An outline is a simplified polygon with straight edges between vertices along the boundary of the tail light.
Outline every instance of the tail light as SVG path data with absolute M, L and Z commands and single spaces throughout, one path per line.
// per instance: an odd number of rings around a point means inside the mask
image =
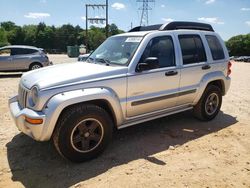
M 229 76 L 230 75 L 232 71 L 231 70 L 232 65 L 231 61 L 228 62 L 227 71 L 227 76 Z

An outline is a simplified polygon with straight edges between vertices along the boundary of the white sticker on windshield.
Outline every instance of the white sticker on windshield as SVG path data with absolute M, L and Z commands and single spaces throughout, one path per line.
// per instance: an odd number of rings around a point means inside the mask
M 137 43 L 141 41 L 142 39 L 142 37 L 128 37 L 125 42 L 132 42 Z

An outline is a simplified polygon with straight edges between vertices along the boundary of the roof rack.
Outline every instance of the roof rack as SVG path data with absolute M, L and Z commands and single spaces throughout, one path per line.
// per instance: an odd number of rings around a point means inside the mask
M 173 30 L 178 30 L 182 29 L 197 30 L 210 31 L 215 32 L 210 24 L 195 22 L 188 22 L 180 21 L 176 21 L 165 24 L 161 24 L 146 26 L 138 26 L 130 30 L 129 32 L 145 31 L 160 30 L 158 31 Z

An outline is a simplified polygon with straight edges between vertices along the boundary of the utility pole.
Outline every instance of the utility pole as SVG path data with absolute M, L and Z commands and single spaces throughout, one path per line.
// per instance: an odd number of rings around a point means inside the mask
M 138 9 L 142 11 L 140 22 L 140 26 L 147 26 L 149 22 L 148 19 L 149 21 L 148 16 L 148 11 L 153 9 L 149 6 L 149 3 L 155 2 L 155 0 L 137 0 L 137 2 L 139 2 L 143 3 L 142 7 L 141 7 Z
M 108 23 L 108 0 L 106 0 L 106 4 L 85 4 L 86 10 L 86 31 L 85 29 L 86 34 L 86 38 L 85 43 L 86 47 L 86 51 L 88 51 L 88 22 L 93 23 L 91 24 L 95 23 L 97 24 L 99 23 L 103 24 L 105 21 L 106 25 L 106 29 L 105 27 L 106 34 L 106 38 L 108 38 L 108 30 L 109 32 Z M 89 14 L 88 9 L 91 8 L 93 9 L 91 10 L 95 10 L 95 8 L 100 9 L 105 9 L 106 11 L 106 17 L 104 18 L 94 17 L 94 18 L 92 17 L 88 17 Z
M 109 37 L 108 32 L 109 34 L 108 21 L 108 0 L 106 0 L 106 37 L 107 39 Z

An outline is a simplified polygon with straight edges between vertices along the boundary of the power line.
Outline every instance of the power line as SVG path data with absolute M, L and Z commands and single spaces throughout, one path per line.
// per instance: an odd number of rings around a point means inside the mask
M 106 34 L 106 39 L 108 36 L 108 0 L 106 0 L 106 4 L 85 4 L 86 10 L 86 38 L 85 43 L 87 51 L 88 49 L 88 22 L 90 22 L 92 24 L 101 24 L 99 23 L 103 24 L 105 21 L 106 23 L 106 28 L 105 26 Z M 103 18 L 96 17 L 92 18 L 93 17 L 89 17 L 89 14 L 88 9 L 91 8 L 93 10 L 97 9 L 101 9 L 106 10 L 106 14 L 105 18 L 101 17 Z
M 147 26 L 149 22 L 148 11 L 153 9 L 149 6 L 149 3 L 155 2 L 155 0 L 137 0 L 137 2 L 144 3 L 141 5 L 143 6 L 138 9 L 142 11 L 140 22 L 140 26 Z

